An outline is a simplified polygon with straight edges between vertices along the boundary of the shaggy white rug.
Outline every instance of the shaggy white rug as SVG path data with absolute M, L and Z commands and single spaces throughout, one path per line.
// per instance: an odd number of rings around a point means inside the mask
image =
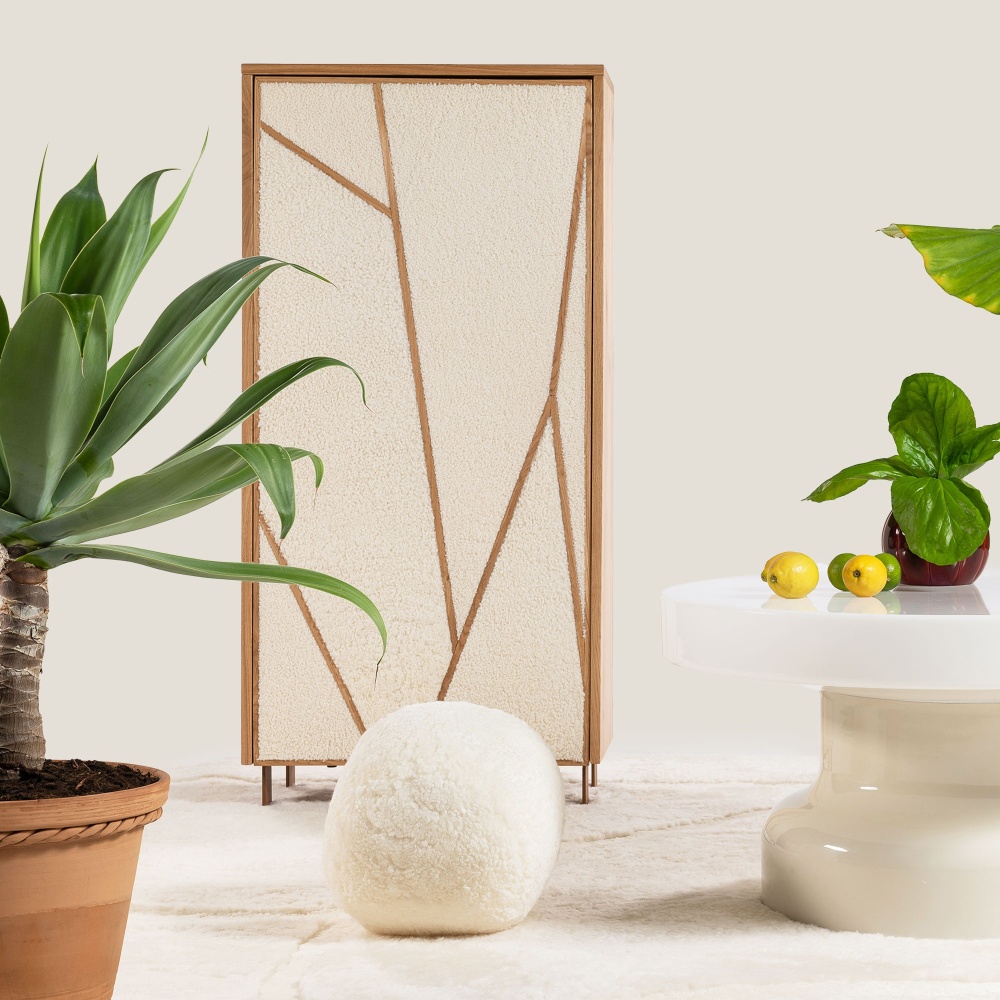
M 800 758 L 610 757 L 600 768 L 600 783 L 589 806 L 578 805 L 578 770 L 565 770 L 568 806 L 564 839 L 554 874 L 528 920 L 511 930 L 486 937 L 423 939 L 381 938 L 368 933 L 336 906 L 321 874 L 321 834 L 336 770 L 299 768 L 297 787 L 285 789 L 282 770 L 275 768 L 275 802 L 268 808 L 259 806 L 259 771 L 230 764 L 175 771 L 164 818 L 146 829 L 116 994 L 122 1000 L 466 1000 L 474 998 L 631 1000 L 638 997 L 713 1000 L 854 1000 L 858 998 L 995 998 L 1000 996 L 1000 942 L 918 940 L 835 932 L 793 923 L 759 902 L 759 835 L 766 813 L 779 798 L 812 778 L 816 764 Z

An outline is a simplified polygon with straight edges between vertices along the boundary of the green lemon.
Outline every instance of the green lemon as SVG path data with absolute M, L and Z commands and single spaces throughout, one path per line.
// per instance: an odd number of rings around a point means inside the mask
M 833 558 L 828 565 L 828 579 L 835 588 L 841 591 L 847 591 L 847 588 L 843 581 L 843 569 L 847 562 L 855 557 L 855 553 L 841 553 Z
M 876 555 L 876 558 L 880 560 L 886 567 L 887 573 L 887 581 L 883 589 L 887 591 L 891 591 L 900 583 L 901 577 L 901 567 L 896 557 L 889 553 L 884 552 Z

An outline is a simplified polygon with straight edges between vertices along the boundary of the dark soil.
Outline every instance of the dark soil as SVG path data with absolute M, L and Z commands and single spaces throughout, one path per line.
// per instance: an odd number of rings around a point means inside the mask
M 45 760 L 43 767 L 39 772 L 19 766 L 13 768 L 0 766 L 0 801 L 17 801 L 82 796 L 136 788 L 155 783 L 157 777 L 123 764 L 74 759 L 67 761 Z

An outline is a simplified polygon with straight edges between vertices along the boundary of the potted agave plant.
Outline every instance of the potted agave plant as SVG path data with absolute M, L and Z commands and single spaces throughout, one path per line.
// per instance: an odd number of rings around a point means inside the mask
M 166 307 L 138 346 L 112 360 L 115 326 L 133 286 L 176 217 L 192 177 L 164 213 L 153 220 L 153 198 L 162 170 L 142 178 L 108 219 L 99 190 L 95 165 L 57 204 L 40 231 L 41 174 L 36 194 L 21 312 L 14 318 L 0 301 L 0 1000 L 111 997 L 115 980 L 143 825 L 157 818 L 167 795 L 169 776 L 153 768 L 91 762 L 46 762 L 38 693 L 48 614 L 47 572 L 85 558 L 123 561 L 195 577 L 294 584 L 321 590 L 353 602 L 370 616 L 385 643 L 385 626 L 374 604 L 355 587 L 318 572 L 292 567 L 210 561 L 97 541 L 187 514 L 257 481 L 267 491 L 280 517 L 284 537 L 296 513 L 292 462 L 312 461 L 318 487 L 323 467 L 317 455 L 275 444 L 218 444 L 224 436 L 280 391 L 313 371 L 344 363 L 329 357 L 307 358 L 262 377 L 230 404 L 209 428 L 147 471 L 102 490 L 117 451 L 167 405 L 257 287 L 276 270 L 291 264 L 264 257 L 236 260 L 192 284 Z M 58 783 L 68 775 L 67 795 Z
M 900 561 L 902 583 L 913 585 L 970 585 L 982 572 L 988 555 L 990 511 L 980 492 L 964 479 L 1000 452 L 1000 423 L 977 426 L 973 408 L 966 394 L 954 383 L 940 375 L 923 373 L 906 377 L 888 413 L 888 425 L 898 454 L 847 467 L 817 487 L 806 499 L 819 503 L 842 497 L 873 480 L 890 480 L 892 509 L 883 527 L 882 548 Z

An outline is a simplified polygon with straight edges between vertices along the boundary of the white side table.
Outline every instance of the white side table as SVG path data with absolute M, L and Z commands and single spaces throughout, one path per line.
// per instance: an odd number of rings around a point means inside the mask
M 952 588 L 906 588 L 863 600 L 832 589 L 821 566 L 822 585 L 802 601 L 783 601 L 754 576 L 715 580 L 669 588 L 661 594 L 665 658 L 686 667 L 822 688 L 822 769 L 814 784 L 779 803 L 765 822 L 762 847 L 763 902 L 794 919 L 835 929 L 921 937 L 1000 937 L 1000 572 L 985 572 L 975 586 Z

